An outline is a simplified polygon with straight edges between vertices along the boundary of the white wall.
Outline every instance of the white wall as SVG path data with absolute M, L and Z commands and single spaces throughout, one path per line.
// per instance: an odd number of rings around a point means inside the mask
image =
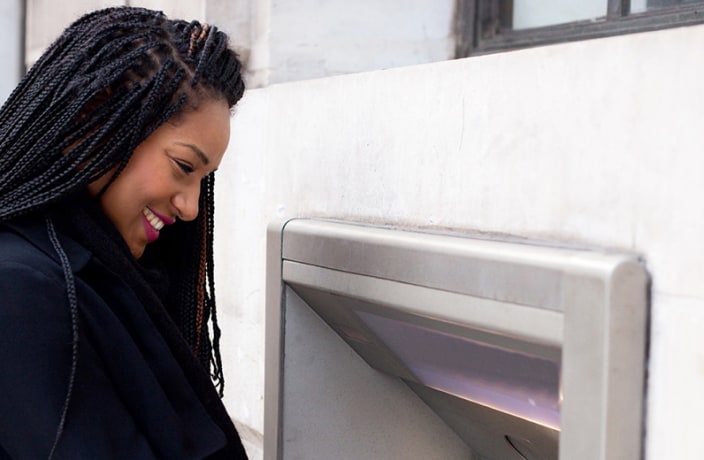
M 455 41 L 453 36 L 454 0 L 363 0 L 352 2 L 345 0 L 246 0 L 235 2 L 228 0 L 206 0 L 206 18 L 229 33 L 236 48 L 246 62 L 248 87 L 253 88 L 278 83 L 446 60 L 453 58 Z
M 61 4 L 47 0 L 27 0 L 26 62 L 31 65 L 68 24 L 83 14 L 95 9 L 126 4 L 161 10 L 171 17 L 204 20 L 217 26 L 229 34 L 233 45 L 245 63 L 248 88 L 263 87 L 270 84 L 452 59 L 454 52 L 454 37 L 452 33 L 455 0 L 364 0 L 353 2 L 342 0 L 79 0 Z
M 4 0 L 0 5 L 0 26 L 4 32 L 5 36 L 5 42 L 0 49 L 0 62 L 4 63 L 0 69 L 0 105 L 4 102 L 18 83 L 24 68 L 22 60 L 23 53 L 22 46 L 22 36 L 24 29 L 22 24 L 23 14 L 22 0 Z
M 454 11 L 454 0 L 408 0 L 398 1 L 356 0 L 272 0 L 270 14 L 269 57 L 269 83 L 275 83 L 345 74 L 356 72 L 452 59 L 454 51 L 454 38 L 451 34 Z
M 481 231 L 642 253 L 652 276 L 652 322 L 646 446 L 648 459 L 701 459 L 699 420 L 704 408 L 700 393 L 704 383 L 704 247 L 700 239 L 704 223 L 702 208 L 704 159 L 700 131 L 704 121 L 704 61 L 701 57 L 704 27 L 700 26 L 544 47 L 433 64 L 277 85 L 248 92 L 235 114 L 230 148 L 218 174 L 216 258 L 226 376 L 226 402 L 244 432 L 252 458 L 260 458 L 262 420 L 264 319 L 265 227 L 271 219 L 299 216 L 323 216 L 418 228 Z
M 30 67 L 41 55 L 47 46 L 55 40 L 67 26 L 84 14 L 97 9 L 127 5 L 142 7 L 164 11 L 168 16 L 176 18 L 204 20 L 205 14 L 205 0 L 73 0 L 69 2 L 58 2 L 47 0 L 26 0 L 26 22 L 27 26 L 26 35 L 26 52 L 25 63 Z

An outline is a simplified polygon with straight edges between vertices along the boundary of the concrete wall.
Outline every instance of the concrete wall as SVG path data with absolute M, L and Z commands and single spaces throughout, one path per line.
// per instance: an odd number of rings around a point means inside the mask
M 704 27 L 700 26 L 559 45 L 418 66 L 277 85 L 248 92 L 235 116 L 230 147 L 218 174 L 216 259 L 226 375 L 226 403 L 244 431 L 252 458 L 259 458 L 262 421 L 264 319 L 265 227 L 270 220 L 298 216 L 320 216 L 435 230 L 492 232 L 575 245 L 641 252 L 652 275 L 652 323 L 647 410 L 647 459 L 697 459 L 701 457 L 699 420 L 704 408 L 700 392 L 704 382 L 704 340 L 700 339 L 704 323 L 704 247 L 701 243 L 704 157 L 699 129 L 704 123 L 704 64 L 698 44 L 704 44 Z
M 356 1 L 340 0 L 289 0 L 285 1 L 273 1 L 271 5 L 269 46 L 270 52 L 270 70 L 269 83 L 275 83 L 346 74 L 355 72 L 446 60 L 453 57 L 454 47 L 452 28 L 454 0 L 415 0 L 393 1 L 361 0 Z
M 163 11 L 168 15 L 174 17 L 202 20 L 205 16 L 205 0 L 141 0 L 137 1 L 123 0 L 75 0 L 60 3 L 50 0 L 26 0 L 26 64 L 29 66 L 37 60 L 45 48 L 59 36 L 65 27 L 84 14 L 92 10 L 109 7 L 126 5 L 139 6 Z
M 371 0 L 352 2 L 340 0 L 78 0 L 59 5 L 48 0 L 27 0 L 27 21 L 26 61 L 30 66 L 69 23 L 90 10 L 117 5 L 140 6 L 160 10 L 172 17 L 203 20 L 216 25 L 229 34 L 234 47 L 246 63 L 248 88 L 263 87 L 269 84 L 452 59 L 454 51 L 453 21 L 455 0 L 399 0 L 379 2 Z
M 0 68 L 0 104 L 4 102 L 15 87 L 23 74 L 23 52 L 22 48 L 24 29 L 22 20 L 23 18 L 23 9 L 22 0 L 4 0 L 0 5 L 0 26 L 4 32 L 6 40 L 4 46 L 0 47 L 0 60 L 3 64 Z
M 382 1 L 367 0 L 352 2 L 345 0 L 252 0 L 233 2 L 229 0 L 206 0 L 206 18 L 229 33 L 236 48 L 247 63 L 247 80 L 249 88 L 262 87 L 270 84 L 330 76 L 452 59 L 454 51 L 453 21 L 455 0 L 406 0 Z

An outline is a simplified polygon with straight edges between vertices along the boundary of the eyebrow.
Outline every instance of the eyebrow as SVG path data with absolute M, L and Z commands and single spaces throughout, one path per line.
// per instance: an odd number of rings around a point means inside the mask
M 187 143 L 176 142 L 176 144 L 182 146 L 190 148 L 193 152 L 197 155 L 204 165 L 208 165 L 210 161 L 209 160 L 209 159 L 203 151 L 195 145 Z

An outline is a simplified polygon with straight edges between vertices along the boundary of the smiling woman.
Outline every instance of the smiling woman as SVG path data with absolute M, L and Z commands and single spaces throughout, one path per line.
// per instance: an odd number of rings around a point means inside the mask
M 73 23 L 27 73 L 0 111 L 0 313 L 0 459 L 92 459 L 101 458 L 158 459 L 246 459 L 238 433 L 220 400 L 224 382 L 219 353 L 212 252 L 214 175 L 229 142 L 230 110 L 245 92 L 239 59 L 228 46 L 228 37 L 212 25 L 168 19 L 160 12 L 123 6 L 92 12 Z
M 176 122 L 168 122 L 162 125 L 135 149 L 131 159 L 122 172 L 100 196 L 100 206 L 121 234 L 135 259 L 141 257 L 147 244 L 156 241 L 163 226 L 173 224 L 177 220 L 192 221 L 198 216 L 200 185 L 203 179 L 213 173 L 221 161 L 229 140 L 229 108 L 223 100 L 208 100 L 195 110 L 186 113 Z M 92 195 L 97 196 L 112 177 L 107 174 L 87 186 Z

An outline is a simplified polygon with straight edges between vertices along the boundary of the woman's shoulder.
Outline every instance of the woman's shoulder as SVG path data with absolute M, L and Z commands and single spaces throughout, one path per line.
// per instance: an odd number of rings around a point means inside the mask
M 7 266 L 21 265 L 34 266 L 41 266 L 51 262 L 51 258 L 37 247 L 37 245 L 32 243 L 29 235 L 24 232 L 25 229 L 29 230 L 24 223 L 11 222 L 0 224 L 0 267 Z
M 23 268 L 42 272 L 48 275 L 60 275 L 60 259 L 50 239 L 46 224 L 41 218 L 23 218 L 0 223 L 0 270 L 4 272 L 8 270 L 19 270 Z M 58 238 L 75 273 L 88 261 L 92 254 L 78 243 L 58 233 Z
M 36 318 L 52 319 L 55 323 L 38 321 L 36 328 L 66 327 L 66 321 L 70 321 L 69 311 L 66 307 L 66 275 L 55 249 L 51 243 L 46 223 L 42 218 L 16 220 L 0 223 L 0 290 L 3 294 L 0 304 L 0 329 L 11 327 L 27 318 Z M 75 242 L 69 243 L 63 235 L 59 235 L 62 239 L 62 247 L 72 249 L 64 251 L 73 270 L 76 274 L 76 256 L 81 254 L 85 249 L 74 250 Z
M 60 286 L 62 281 L 61 274 L 56 263 L 50 257 L 21 235 L 4 225 L 0 225 L 0 285 L 4 286 L 3 291 L 17 292 L 22 291 L 28 294 L 35 290 L 43 290 L 50 289 L 54 286 Z

